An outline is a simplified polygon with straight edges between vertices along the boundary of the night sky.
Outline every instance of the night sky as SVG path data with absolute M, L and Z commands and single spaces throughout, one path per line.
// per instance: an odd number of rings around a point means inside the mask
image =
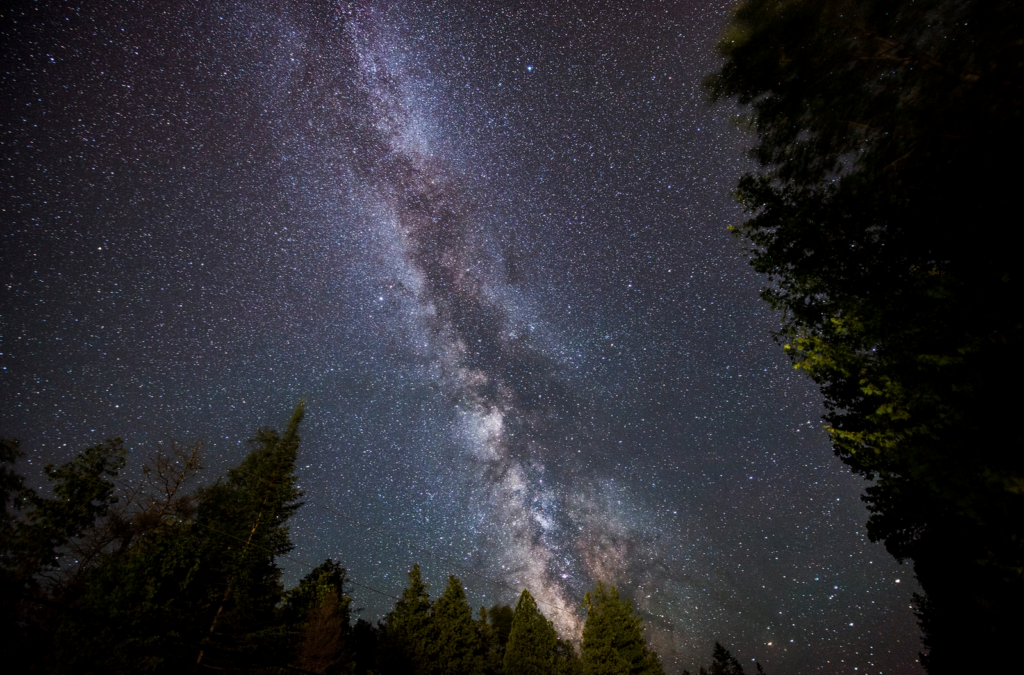
M 751 669 L 756 657 L 770 673 L 918 673 L 919 634 L 912 609 L 913 574 L 864 537 L 863 484 L 833 456 L 820 421 L 822 402 L 814 384 L 793 369 L 771 335 L 781 321 L 757 296 L 763 283 L 726 227 L 744 217 L 729 192 L 749 163 L 732 107 L 709 108 L 700 81 L 719 64 L 713 50 L 731 2 L 320 2 L 35 2 L 2 11 L 0 395 L 0 435 L 17 437 L 36 470 L 110 436 L 124 437 L 137 466 L 162 440 L 205 441 L 210 476 L 240 461 L 255 427 L 284 425 L 300 397 L 308 401 L 300 461 L 306 503 L 292 525 L 296 549 L 282 563 L 290 583 L 328 556 L 349 568 L 360 614 L 373 622 L 389 610 L 416 561 L 437 593 L 456 572 L 474 606 L 509 603 L 527 586 L 564 636 L 579 636 L 582 596 L 598 578 L 620 586 L 635 600 L 670 674 L 706 662 L 717 639 Z

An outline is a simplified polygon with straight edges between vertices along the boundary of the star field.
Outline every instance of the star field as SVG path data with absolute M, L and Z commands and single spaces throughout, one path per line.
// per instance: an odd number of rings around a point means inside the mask
M 213 473 L 240 461 L 248 435 L 261 424 L 281 425 L 300 396 L 308 400 L 299 471 L 307 499 L 291 530 L 296 549 L 282 563 L 292 580 L 330 555 L 349 568 L 363 616 L 374 621 L 388 611 L 415 561 L 437 591 L 451 572 L 461 576 L 472 604 L 510 603 L 525 585 L 564 635 L 579 635 L 582 596 L 598 578 L 621 586 L 635 599 L 669 673 L 707 662 L 716 639 L 752 668 L 755 657 L 769 672 L 916 673 L 919 639 L 912 608 L 913 574 L 863 535 L 862 485 L 834 458 L 820 423 L 821 401 L 815 386 L 793 370 L 771 335 L 780 321 L 757 296 L 762 283 L 725 227 L 743 218 L 729 192 L 748 163 L 735 109 L 707 106 L 700 80 L 718 65 L 712 50 L 731 3 L 654 1 L 644 3 L 328 2 L 226 3 L 134 2 L 104 8 L 32 2 L 3 10 L 2 231 L 3 289 L 0 303 L 0 433 L 20 439 L 34 468 L 119 434 L 139 460 L 167 437 L 204 441 Z

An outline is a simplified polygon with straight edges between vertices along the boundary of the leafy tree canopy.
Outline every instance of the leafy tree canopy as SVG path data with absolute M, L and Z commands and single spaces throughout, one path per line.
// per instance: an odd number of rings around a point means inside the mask
M 706 81 L 713 98 L 738 100 L 748 114 L 737 118 L 757 135 L 753 155 L 762 168 L 741 178 L 737 194 L 752 216 L 734 231 L 749 241 L 753 266 L 772 280 L 763 296 L 785 316 L 780 338 L 794 362 L 822 387 L 833 446 L 845 463 L 868 479 L 869 533 L 899 559 L 909 558 L 928 597 L 920 606 L 933 672 L 974 667 L 973 643 L 1007 643 L 1024 628 L 1018 607 L 1024 600 L 1024 458 L 1020 426 L 991 422 L 1013 418 L 1021 397 L 1004 386 L 1022 376 L 1022 319 L 1009 309 L 1021 295 L 1020 228 L 1004 226 L 1018 220 L 1019 163 L 1000 160 L 1021 154 L 1024 138 L 1019 132 L 1024 110 L 1024 7 L 1020 3 L 949 0 L 748 0 L 740 4 L 719 46 L 726 63 Z

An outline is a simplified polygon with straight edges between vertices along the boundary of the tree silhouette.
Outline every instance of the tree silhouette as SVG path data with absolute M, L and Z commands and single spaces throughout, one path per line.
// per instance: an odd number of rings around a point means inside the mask
M 504 671 L 506 675 L 551 675 L 554 671 L 557 634 L 551 622 L 540 612 L 532 595 L 525 588 L 519 598 L 514 613 L 504 657 Z
M 616 587 L 607 587 L 599 581 L 594 590 L 585 595 L 584 602 L 587 615 L 582 637 L 582 662 L 586 675 L 664 675 L 658 655 L 649 649 L 643 636 L 642 620 L 635 612 L 630 601 L 622 597 Z
M 434 602 L 431 613 L 431 637 L 428 648 L 429 672 L 435 675 L 477 675 L 481 673 L 484 665 L 481 655 L 481 642 L 461 581 L 451 574 L 445 592 Z
M 930 653 L 924 661 L 933 674 L 977 668 L 975 644 L 1011 644 L 1024 630 L 1024 490 L 1024 458 L 1020 425 L 991 423 L 1012 418 L 1021 403 L 1021 393 L 1004 385 L 1024 375 L 1023 327 L 1017 312 L 1008 312 L 1024 291 L 1019 259 L 1024 230 L 999 225 L 1019 221 L 1018 193 L 1024 169 L 1000 159 L 1020 155 L 1024 141 L 1019 132 L 1024 112 L 1024 5 L 967 0 L 848 0 L 802 1 L 748 0 L 740 4 L 719 46 L 726 63 L 706 82 L 714 98 L 736 98 L 749 115 L 737 118 L 758 135 L 753 155 L 762 168 L 741 178 L 737 192 L 751 217 L 734 231 L 750 242 L 753 266 L 772 280 L 762 295 L 783 313 L 782 342 L 795 363 L 822 387 L 833 446 L 844 462 L 867 479 L 868 533 L 899 559 L 911 559 L 927 598 L 918 606 Z M 994 649 L 985 665 L 995 669 L 1014 667 L 1009 654 Z
M 418 564 L 414 564 L 408 575 L 409 582 L 395 606 L 385 619 L 380 655 L 381 665 L 386 672 L 410 672 L 418 674 L 426 673 L 426 660 L 428 645 L 431 638 L 431 605 L 428 593 L 428 587 L 423 581 Z

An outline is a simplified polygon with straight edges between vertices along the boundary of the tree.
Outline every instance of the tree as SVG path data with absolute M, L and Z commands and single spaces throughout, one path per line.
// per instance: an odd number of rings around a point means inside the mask
M 855 471 L 872 481 L 865 494 L 870 513 L 867 533 L 900 560 L 910 559 L 926 596 L 918 607 L 929 653 L 924 660 L 932 675 L 978 667 L 972 644 L 1009 644 L 1024 628 L 1024 465 L 1020 427 L 991 421 L 1011 419 L 1022 397 L 1004 386 L 1021 378 L 1023 322 L 1011 308 L 1021 295 L 1024 276 L 1019 274 L 1020 228 L 998 227 L 1017 220 L 1021 168 L 998 160 L 1022 150 L 1024 8 L 1020 4 L 948 0 L 887 1 L 877 0 L 748 0 L 740 4 L 719 46 L 726 64 L 706 82 L 714 99 L 734 98 L 750 112 L 746 123 L 758 135 L 753 155 L 762 168 L 741 178 L 737 194 L 752 216 L 734 231 L 750 242 L 753 268 L 770 276 L 764 298 L 784 313 L 780 338 L 793 361 L 822 387 L 827 410 L 825 417 L 836 453 Z M 987 667 L 1011 666 L 1010 656 L 994 650 Z
M 479 649 L 478 654 L 484 675 L 500 675 L 502 667 L 503 652 L 498 642 L 494 629 L 489 620 L 489 615 L 487 609 L 481 605 L 475 625 L 476 630 L 479 640 Z
M 281 573 L 274 559 L 292 550 L 286 521 L 302 505 L 298 500 L 302 493 L 296 488 L 295 463 L 300 441 L 298 430 L 304 415 L 304 402 L 299 402 L 283 435 L 269 428 L 260 429 L 250 441 L 251 451 L 239 466 L 228 471 L 226 480 L 219 480 L 201 492 L 195 523 L 202 530 L 201 555 L 211 563 L 205 568 L 213 611 L 208 620 L 208 635 L 205 639 L 221 649 L 238 649 L 246 645 L 246 637 L 259 627 L 272 623 L 275 609 L 282 597 Z M 203 662 L 206 650 L 201 650 L 197 662 Z
M 100 669 L 110 673 L 129 672 L 139 668 L 155 668 L 172 663 L 182 667 L 180 638 L 200 639 L 185 627 L 195 627 L 208 608 L 202 587 L 192 581 L 209 576 L 195 574 L 202 566 L 199 543 L 193 524 L 197 494 L 186 487 L 200 470 L 200 443 L 187 450 L 172 443 L 168 453 L 160 453 L 142 469 L 142 483 L 124 493 L 123 506 L 109 515 L 107 525 L 98 529 L 88 548 L 80 551 L 77 592 L 67 602 L 70 611 L 62 617 L 55 641 L 54 657 L 64 671 Z
M 304 577 L 296 587 L 285 593 L 281 615 L 285 626 L 297 630 L 298 643 L 292 651 L 297 657 L 295 663 L 303 669 L 320 673 L 338 673 L 353 657 L 349 643 L 351 598 L 345 593 L 346 571 L 338 562 L 327 560 Z
M 587 614 L 582 639 L 582 661 L 585 675 L 664 675 L 658 655 L 649 649 L 643 636 L 642 620 L 635 612 L 630 601 L 621 597 L 616 587 L 606 587 L 599 581 L 594 590 L 585 595 L 584 604 Z
M 583 675 L 584 671 L 582 662 L 579 655 L 571 642 L 562 639 L 558 639 L 554 651 L 554 673 L 557 675 Z
M 431 605 L 428 593 L 428 587 L 423 581 L 418 564 L 414 564 L 408 575 L 409 582 L 392 611 L 387 615 L 383 627 L 381 643 L 380 662 L 385 672 L 409 672 L 419 674 L 426 672 L 426 656 L 429 642 L 431 638 Z
M 23 504 L 32 493 L 24 485 L 23 477 L 14 470 L 14 465 L 23 454 L 16 440 L 0 438 L 0 519 L 0 576 L 0 636 L 0 644 L 8 654 L 18 641 L 18 609 L 25 582 L 22 574 L 18 571 L 17 566 L 10 563 L 10 557 L 15 551 L 15 538 L 18 526 L 17 513 L 21 511 Z
M 126 453 L 121 439 L 113 439 L 88 448 L 60 467 L 48 464 L 43 471 L 51 484 L 52 497 L 42 497 L 24 486 L 24 480 L 12 467 L 22 454 L 17 442 L 4 440 L 0 445 L 0 495 L 3 499 L 3 522 L 0 526 L 0 610 L 2 614 L 2 645 L 7 653 L 23 653 L 27 648 L 46 655 L 53 619 L 44 609 L 63 599 L 68 591 L 66 567 L 75 568 L 74 561 L 67 562 L 69 550 L 104 518 L 117 502 L 113 481 L 124 466 Z
M 708 671 L 708 675 L 744 675 L 742 667 L 732 654 L 717 641 L 714 647 L 711 666 Z
M 500 605 L 494 604 L 488 612 L 488 618 L 489 622 L 493 628 L 495 638 L 503 654 L 510 636 L 511 628 L 514 615 L 514 610 L 508 605 Z
M 744 675 L 742 667 L 736 658 L 718 642 L 716 642 L 713 651 L 711 668 L 700 667 L 699 671 L 699 675 Z M 763 670 L 759 662 L 756 666 L 758 675 L 763 674 Z M 682 675 L 690 675 L 689 671 L 684 670 Z
M 353 650 L 354 670 L 355 675 L 366 675 L 376 670 L 379 632 L 375 626 L 363 618 L 359 618 L 352 627 L 351 636 Z
M 43 470 L 52 487 L 52 497 L 44 498 L 25 488 L 21 479 L 10 470 L 5 470 L 4 480 L 10 485 L 4 491 L 19 498 L 13 506 L 23 512 L 22 519 L 12 522 L 13 513 L 7 511 L 5 494 L 6 537 L 3 561 L 4 570 L 20 587 L 17 593 L 39 588 L 41 573 L 60 569 L 68 545 L 82 536 L 117 503 L 114 480 L 125 463 L 126 451 L 120 438 L 87 448 L 67 463 L 57 466 L 49 464 Z M 13 461 L 19 454 L 16 443 L 11 447 L 5 443 L 5 455 Z
M 305 577 L 295 589 L 284 595 L 275 558 L 291 549 L 286 521 L 300 505 L 294 470 L 304 406 L 299 403 L 283 436 L 267 428 L 257 431 L 246 458 L 224 478 L 196 491 L 188 485 L 200 470 L 200 444 L 185 449 L 175 444 L 144 466 L 136 481 L 114 483 L 125 462 L 124 444 L 118 439 L 85 449 L 65 465 L 45 467 L 53 496 L 44 499 L 28 489 L 12 466 L 21 454 L 15 442 L 0 442 L 0 497 L 3 501 L 0 566 L 5 641 L 14 653 L 25 655 L 40 672 L 92 672 L 189 671 L 198 664 L 224 669 L 285 666 L 295 659 L 314 672 L 335 673 L 345 664 L 350 602 L 344 591 L 345 569 L 329 560 Z
M 25 487 L 23 477 L 14 470 L 14 464 L 24 455 L 17 440 L 0 438 L 0 545 L 8 546 L 14 534 L 15 528 L 15 514 L 22 509 L 22 501 L 30 494 Z
M 159 668 L 183 670 L 199 662 L 220 667 L 251 664 L 255 658 L 271 663 L 288 660 L 286 635 L 277 626 L 277 607 L 283 596 L 275 557 L 291 549 L 286 521 L 297 507 L 294 468 L 299 443 L 298 428 L 305 410 L 300 402 L 283 437 L 268 429 L 259 430 L 251 443 L 251 451 L 238 467 L 208 487 L 189 492 L 185 486 L 199 470 L 199 445 L 186 452 L 172 446 L 171 457 L 158 458 L 143 470 L 145 486 L 127 496 L 134 508 L 113 514 L 103 537 L 96 559 L 80 574 L 81 588 L 65 603 L 68 607 L 56 636 L 54 653 L 61 669 L 69 672 L 101 670 L 112 673 Z
M 551 622 L 540 612 L 532 595 L 524 589 L 516 605 L 503 662 L 505 675 L 552 675 L 555 669 L 555 650 L 558 640 L 557 634 Z
M 461 582 L 457 577 L 451 574 L 445 592 L 435 601 L 431 610 L 431 637 L 428 649 L 429 672 L 438 675 L 474 675 L 482 672 L 484 663 L 481 658 L 481 642 Z

